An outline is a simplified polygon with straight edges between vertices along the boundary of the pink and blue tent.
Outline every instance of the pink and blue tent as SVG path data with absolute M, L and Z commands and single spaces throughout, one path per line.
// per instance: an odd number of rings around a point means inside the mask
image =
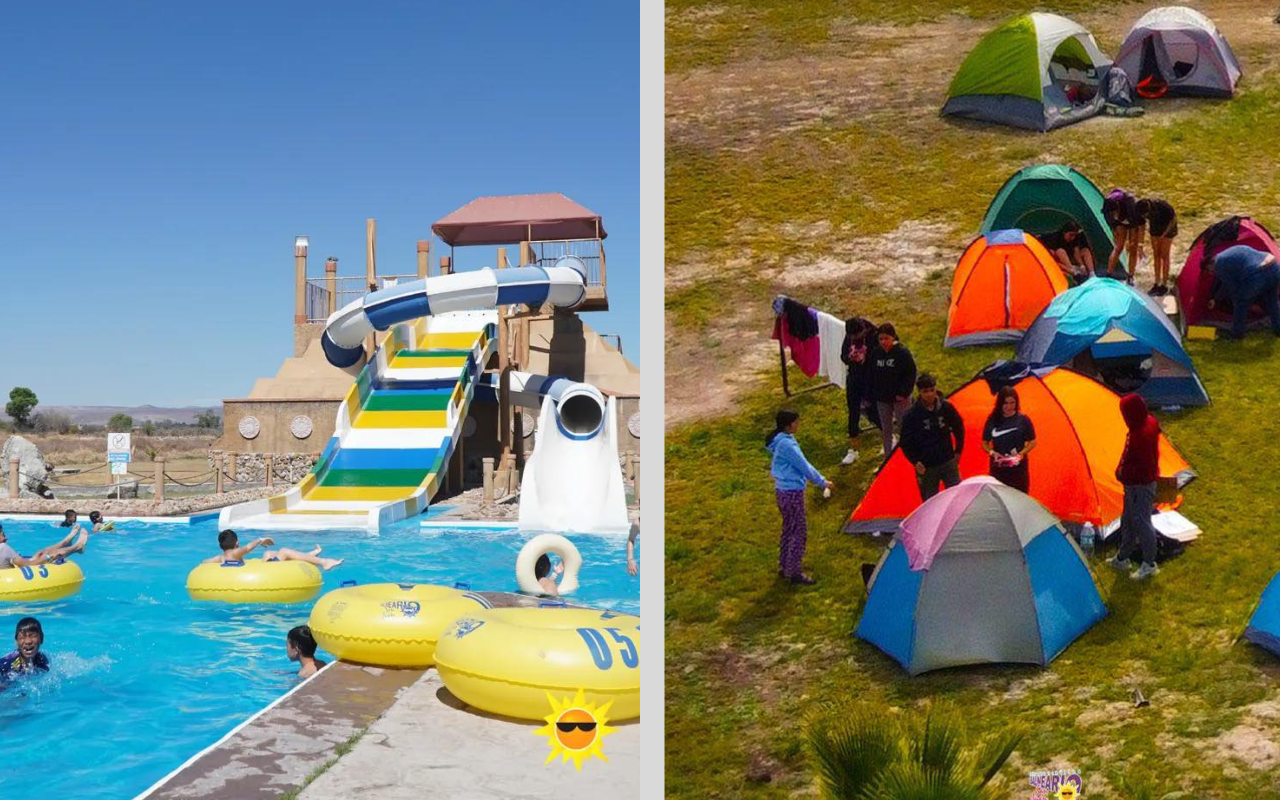
M 854 634 L 884 651 L 912 675 L 943 668 L 987 663 L 1026 663 L 1046 665 L 1107 613 L 1083 556 L 1058 519 L 1033 498 L 988 476 L 977 476 L 935 495 L 907 518 L 871 578 L 868 601 Z

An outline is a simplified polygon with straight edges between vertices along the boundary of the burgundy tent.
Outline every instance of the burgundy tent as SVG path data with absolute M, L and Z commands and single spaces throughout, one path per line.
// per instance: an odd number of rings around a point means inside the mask
M 559 193 L 484 197 L 475 199 L 434 223 L 431 230 L 450 246 L 517 244 L 523 241 L 544 241 L 605 238 L 606 234 L 599 215 Z
M 1216 255 L 1227 248 L 1236 245 L 1246 245 L 1272 254 L 1280 261 L 1280 248 L 1274 238 L 1262 224 L 1249 217 L 1240 216 L 1228 218 L 1211 226 L 1199 235 L 1193 243 L 1186 262 L 1176 281 L 1185 325 L 1205 325 L 1224 328 L 1229 327 L 1231 320 L 1230 310 L 1219 308 L 1209 309 L 1208 304 L 1215 294 L 1215 280 L 1201 269 L 1207 246 L 1209 254 Z M 1265 310 L 1255 304 L 1250 313 L 1250 323 L 1265 319 Z

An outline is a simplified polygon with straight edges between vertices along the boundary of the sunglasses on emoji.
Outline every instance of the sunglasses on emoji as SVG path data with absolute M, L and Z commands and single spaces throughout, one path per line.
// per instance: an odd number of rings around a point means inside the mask
M 586 732 L 593 731 L 596 727 L 597 722 L 557 722 L 556 725 L 559 731 L 567 733 L 572 732 L 575 728 L 581 731 Z

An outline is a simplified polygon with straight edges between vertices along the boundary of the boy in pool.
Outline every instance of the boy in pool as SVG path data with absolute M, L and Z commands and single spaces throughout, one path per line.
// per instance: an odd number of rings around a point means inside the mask
M 92 532 L 95 533 L 114 531 L 114 522 L 110 522 L 103 519 L 102 514 L 98 511 L 91 511 L 89 514 L 89 519 L 92 524 Z
M 308 625 L 301 625 L 293 628 L 288 632 L 286 640 L 286 652 L 290 661 L 298 662 L 300 666 L 297 676 L 305 678 L 313 675 L 328 662 L 315 658 L 317 644 Z
M 563 574 L 564 566 L 562 562 L 557 564 L 553 570 L 549 556 L 543 553 L 535 564 L 535 575 L 541 588 L 546 595 L 552 597 L 558 597 L 558 585 L 552 575 L 553 571 L 556 575 Z
M 0 684 L 8 683 L 14 676 L 31 674 L 37 671 L 44 672 L 49 671 L 49 661 L 46 655 L 40 652 L 44 639 L 42 628 L 38 620 L 32 617 L 24 617 L 17 624 L 15 631 L 16 650 L 0 658 Z
M 229 563 L 242 562 L 245 556 L 261 545 L 270 546 L 275 545 L 274 540 L 268 537 L 259 538 L 244 546 L 239 545 L 237 534 L 231 530 L 225 530 L 219 533 L 218 541 L 222 551 L 221 555 L 205 559 L 205 563 Z M 343 563 L 343 559 L 318 558 L 321 548 L 317 545 L 313 551 L 308 554 L 285 548 L 264 551 L 262 560 L 267 562 L 295 560 L 313 564 L 327 571 Z

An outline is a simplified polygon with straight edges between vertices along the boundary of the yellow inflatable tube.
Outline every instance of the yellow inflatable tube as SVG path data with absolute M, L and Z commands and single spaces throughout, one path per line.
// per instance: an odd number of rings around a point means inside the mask
M 84 578 L 81 568 L 71 560 L 58 563 L 48 563 L 37 566 L 15 567 L 0 570 L 0 602 L 17 602 L 61 599 L 76 594 L 81 588 Z
M 319 569 L 314 565 L 299 561 L 264 561 L 260 559 L 250 559 L 239 565 L 212 563 L 201 563 L 190 572 L 187 579 L 187 588 L 191 599 L 218 601 L 230 603 L 295 603 L 310 600 L 318 594 L 323 584 L 323 579 Z
M 482 596 L 442 586 L 407 584 L 373 584 L 341 588 L 327 593 L 316 603 L 308 620 L 318 645 L 343 660 L 388 667 L 428 666 L 433 664 L 437 641 L 443 629 L 460 616 L 487 608 L 491 605 Z
M 598 706 L 613 702 L 606 715 L 611 721 L 636 718 L 640 715 L 639 617 L 607 611 L 553 608 L 505 608 L 484 610 L 458 618 L 442 635 L 436 649 L 436 667 L 446 687 L 463 702 L 488 712 L 522 719 L 541 720 L 553 711 L 546 693 L 562 698 L 584 690 L 587 702 Z

